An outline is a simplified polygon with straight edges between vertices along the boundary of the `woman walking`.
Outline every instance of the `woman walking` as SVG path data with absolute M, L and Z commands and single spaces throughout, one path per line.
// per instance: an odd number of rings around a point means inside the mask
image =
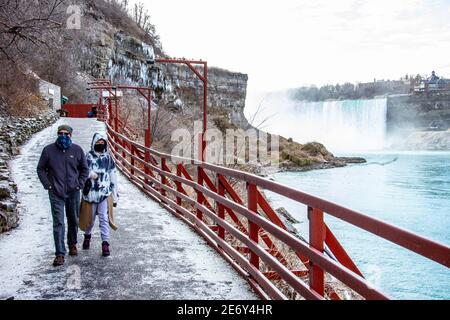
M 103 256 L 110 256 L 109 242 L 110 234 L 110 229 L 108 209 L 108 204 L 111 198 L 115 208 L 117 205 L 118 197 L 116 168 L 114 161 L 108 150 L 107 143 L 107 137 L 100 133 L 95 133 L 93 137 L 91 151 L 87 153 L 86 158 L 88 166 L 90 171 L 89 178 L 86 182 L 83 192 L 83 200 L 91 205 L 92 209 L 92 221 L 85 231 L 83 246 L 84 251 L 90 248 L 91 235 L 95 222 L 96 217 L 98 214 L 102 241 L 102 252 Z

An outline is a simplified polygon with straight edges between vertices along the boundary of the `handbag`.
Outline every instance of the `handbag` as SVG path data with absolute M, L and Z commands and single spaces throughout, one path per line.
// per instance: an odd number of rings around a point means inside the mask
M 93 215 L 92 214 L 92 204 L 88 202 L 83 199 L 81 199 L 80 207 L 79 226 L 80 230 L 85 231 L 89 228 L 88 227 L 92 224 Z M 109 225 L 112 230 L 116 231 L 118 228 L 114 221 L 113 206 L 113 200 L 111 196 L 108 199 L 108 211 Z
M 86 231 L 88 228 L 92 223 L 93 216 L 92 215 L 92 204 L 88 202 L 83 199 L 81 199 L 80 207 L 79 226 L 79 227 L 82 231 Z

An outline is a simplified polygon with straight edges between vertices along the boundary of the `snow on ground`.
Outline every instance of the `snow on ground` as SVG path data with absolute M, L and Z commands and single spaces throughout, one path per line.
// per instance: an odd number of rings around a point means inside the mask
M 51 215 L 47 192 L 41 186 L 36 173 L 37 162 L 44 146 L 55 141 L 58 124 L 67 123 L 74 127 L 74 141 L 87 151 L 90 147 L 91 138 L 95 131 L 104 131 L 104 125 L 94 120 L 82 119 L 61 119 L 57 123 L 34 136 L 21 150 L 21 154 L 11 162 L 12 175 L 19 187 L 21 222 L 19 228 L 0 236 L 0 299 L 12 297 L 19 299 L 220 299 L 258 299 L 245 280 L 240 277 L 205 241 L 187 226 L 147 197 L 120 174 L 119 178 L 120 202 L 115 214 L 119 230 L 112 233 L 111 240 L 112 255 L 108 258 L 101 257 L 101 242 L 97 225 L 93 237 L 91 251 L 82 251 L 80 247 L 78 257 L 66 257 L 66 265 L 57 269 L 52 266 L 54 252 Z M 79 242 L 82 243 L 82 233 L 79 232 Z

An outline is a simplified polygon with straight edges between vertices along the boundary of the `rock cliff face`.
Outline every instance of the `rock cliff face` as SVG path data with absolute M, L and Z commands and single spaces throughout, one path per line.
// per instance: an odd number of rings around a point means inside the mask
M 92 1 L 77 1 L 83 10 L 82 30 L 67 30 L 66 38 L 73 50 L 74 57 L 82 72 L 96 78 L 110 79 L 116 84 L 129 84 L 147 86 L 164 89 L 163 102 L 174 109 L 187 111 L 199 109 L 203 102 L 202 83 L 186 65 L 158 64 L 153 64 L 155 57 L 167 58 L 159 42 L 149 37 L 133 32 L 131 27 L 126 30 L 118 23 L 109 19 L 103 8 Z M 217 68 L 209 67 L 208 104 L 209 108 L 222 108 L 226 111 L 230 121 L 240 127 L 244 127 L 248 125 L 244 115 L 247 84 L 248 77 L 244 74 L 232 72 Z M 73 46 L 75 42 L 83 44 Z M 78 97 L 70 97 L 74 99 L 81 99 Z M 85 95 L 82 99 L 88 99 Z
M 388 131 L 392 132 L 400 130 L 405 131 L 427 130 L 431 129 L 444 131 L 450 128 L 450 93 L 434 93 L 429 95 L 423 94 L 389 96 L 387 102 L 388 113 L 387 116 Z
M 450 93 L 446 92 L 438 93 L 389 96 L 387 100 L 387 124 L 388 136 L 390 140 L 391 147 L 398 149 L 419 150 L 450 150 L 450 135 L 448 130 L 450 129 Z

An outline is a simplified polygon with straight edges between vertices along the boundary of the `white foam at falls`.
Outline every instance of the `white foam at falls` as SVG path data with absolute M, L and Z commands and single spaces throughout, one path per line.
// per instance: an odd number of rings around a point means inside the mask
M 366 100 L 355 100 L 312 102 L 295 101 L 277 96 L 271 96 L 263 102 L 272 113 L 277 112 L 276 116 L 271 127 L 276 127 L 276 133 L 292 138 L 301 143 L 316 141 L 323 143 L 332 152 L 341 151 L 382 150 L 385 146 L 386 130 L 387 102 L 386 98 Z

